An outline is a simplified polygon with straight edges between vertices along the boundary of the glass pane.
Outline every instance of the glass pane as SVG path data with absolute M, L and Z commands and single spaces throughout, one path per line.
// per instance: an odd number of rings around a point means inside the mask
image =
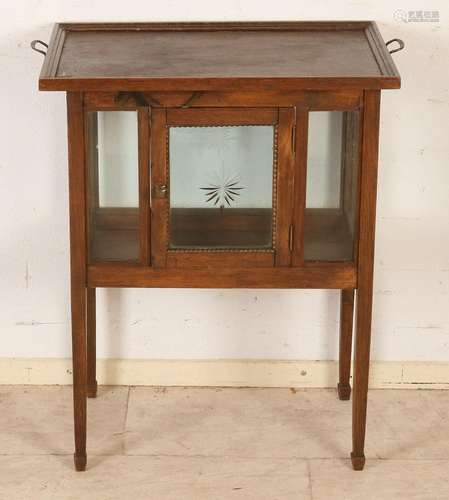
M 137 111 L 106 111 L 104 112 L 89 112 L 88 117 L 88 141 L 89 145 L 88 168 L 89 192 L 89 242 L 91 261 L 136 261 L 139 257 L 139 243 L 138 144 Z
M 273 160 L 274 126 L 230 126 L 210 127 L 170 127 L 169 137 L 170 185 L 170 248 L 227 249 L 272 249 L 273 185 Z
M 353 260 L 354 234 L 357 204 L 357 187 L 359 163 L 359 111 L 344 112 L 332 111 L 309 112 L 308 152 L 307 157 L 307 182 L 304 241 L 304 259 L 309 260 L 334 261 Z

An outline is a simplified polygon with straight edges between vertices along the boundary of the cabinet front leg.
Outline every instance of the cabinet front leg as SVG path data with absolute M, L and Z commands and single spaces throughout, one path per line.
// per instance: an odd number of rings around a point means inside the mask
M 87 291 L 87 397 L 91 398 L 95 398 L 97 394 L 96 365 L 96 288 L 88 288 Z
M 84 132 L 83 96 L 79 93 L 69 92 L 67 96 L 68 126 L 68 136 L 70 222 L 71 300 L 73 379 L 74 420 L 75 450 L 74 459 L 76 470 L 81 471 L 85 470 L 87 461 L 86 454 L 87 368 L 87 287 L 86 265 L 87 261 L 86 250 L 86 214 L 84 149 L 85 151 Z
M 356 313 L 353 403 L 353 449 L 351 455 L 352 465 L 355 470 L 362 470 L 365 463 L 364 447 L 365 439 L 370 352 L 373 286 L 375 225 L 376 215 L 377 171 L 378 149 L 380 92 L 372 90 L 364 92 L 362 155 L 360 189 L 359 237 L 358 254 L 358 268 Z
M 340 333 L 339 356 L 339 382 L 337 387 L 339 399 L 342 400 L 350 400 L 351 387 L 349 382 L 350 378 L 352 351 L 353 313 L 354 315 L 354 290 L 352 289 L 341 290 L 340 317 Z
M 71 299 L 72 315 L 72 345 L 73 367 L 73 390 L 74 412 L 75 453 L 74 458 L 75 467 L 77 471 L 85 471 L 87 459 L 86 450 L 86 428 L 87 406 L 86 395 L 87 397 L 87 364 L 86 305 L 86 287 L 72 287 L 72 295 Z
M 371 325 L 372 305 L 372 283 L 368 287 L 357 290 L 356 315 L 355 346 L 354 377 L 353 408 L 353 419 L 352 423 L 353 441 L 353 450 L 351 454 L 352 463 L 354 470 L 363 470 L 365 462 L 364 451 L 366 424 L 370 352 Z

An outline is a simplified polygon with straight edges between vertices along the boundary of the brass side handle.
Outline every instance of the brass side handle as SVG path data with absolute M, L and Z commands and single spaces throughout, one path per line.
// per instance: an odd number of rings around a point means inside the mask
M 403 40 L 396 38 L 390 40 L 385 43 L 386 47 L 388 48 L 389 45 L 395 42 L 398 44 L 398 47 L 389 51 L 390 54 L 392 54 L 396 52 L 398 52 L 404 49 L 405 45 L 405 44 L 403 41 Z
M 48 50 L 49 47 L 48 44 L 40 40 L 33 40 L 30 44 L 31 48 L 35 51 L 45 56 L 47 55 L 47 52 L 36 47 L 39 45 L 44 47 Z

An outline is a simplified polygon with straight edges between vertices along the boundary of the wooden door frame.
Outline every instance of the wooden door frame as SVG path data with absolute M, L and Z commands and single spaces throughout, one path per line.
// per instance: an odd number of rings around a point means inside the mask
M 294 124 L 294 108 L 261 108 L 236 107 L 232 108 L 152 108 L 151 171 L 152 194 L 151 198 L 152 228 L 151 238 L 152 242 L 151 265 L 156 268 L 218 268 L 224 265 L 236 268 L 254 268 L 290 265 L 290 254 L 288 240 L 292 214 L 293 164 L 293 154 L 291 141 Z M 218 250 L 210 249 L 170 249 L 168 244 L 170 219 L 169 214 L 169 126 L 237 126 L 239 125 L 275 125 L 273 188 L 273 248 L 268 250 L 234 249 Z M 165 198 L 157 193 L 157 186 L 167 186 Z M 286 193 L 281 197 L 276 196 L 278 192 Z

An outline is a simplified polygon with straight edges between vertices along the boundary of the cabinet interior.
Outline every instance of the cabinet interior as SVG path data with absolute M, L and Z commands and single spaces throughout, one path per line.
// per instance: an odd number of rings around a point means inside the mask
M 300 131 L 306 138 L 301 144 L 307 151 L 294 151 L 293 179 L 287 179 L 280 190 L 278 178 L 285 166 L 278 156 L 278 144 L 290 139 L 296 132 L 296 122 L 291 131 L 279 126 L 278 118 L 272 118 L 273 123 L 257 123 L 259 116 L 277 117 L 278 110 L 274 108 L 268 113 L 251 114 L 246 108 L 238 124 L 221 122 L 216 117 L 208 124 L 208 110 L 203 110 L 196 115 L 190 112 L 187 124 L 183 123 L 183 110 L 177 110 L 175 123 L 166 122 L 160 136 L 143 137 L 137 110 L 100 110 L 86 112 L 88 219 L 88 253 L 90 263 L 113 262 L 141 265 L 141 240 L 151 241 L 151 231 L 157 230 L 153 224 L 141 225 L 141 210 L 146 204 L 149 211 L 154 209 L 152 181 L 144 193 L 139 185 L 143 168 L 148 170 L 148 178 L 154 168 L 150 150 L 151 143 L 161 143 L 165 148 L 164 199 L 166 232 L 165 252 L 267 252 L 276 253 L 277 239 L 291 237 L 291 226 L 280 228 L 276 213 L 285 200 L 291 200 L 289 219 L 293 228 L 301 234 L 300 248 L 290 249 L 300 254 L 303 262 L 351 262 L 355 261 L 360 155 L 360 110 L 322 111 L 308 110 L 305 129 Z M 142 152 L 146 147 L 150 162 L 142 162 Z M 304 183 L 302 196 L 295 196 L 300 182 Z M 294 213 L 303 213 L 302 222 L 294 220 Z M 150 113 L 147 113 L 149 136 L 152 132 Z M 267 260 L 267 265 L 275 265 L 275 260 Z

